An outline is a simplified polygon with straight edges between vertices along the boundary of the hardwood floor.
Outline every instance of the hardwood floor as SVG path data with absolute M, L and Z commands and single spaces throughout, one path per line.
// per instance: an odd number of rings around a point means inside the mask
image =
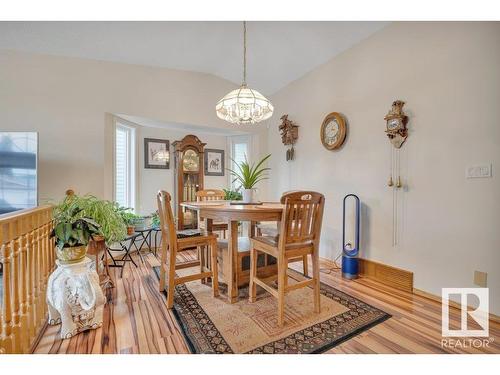
M 153 255 L 146 255 L 146 265 L 137 260 L 138 268 L 128 263 L 123 278 L 119 278 L 119 269 L 110 269 L 116 272 L 116 287 L 107 289 L 108 304 L 105 306 L 103 328 L 85 332 L 69 340 L 61 340 L 58 335 L 60 326 L 49 326 L 35 349 L 35 353 L 189 353 L 173 313 L 167 310 L 165 297 L 158 292 L 158 281 L 151 268 L 159 263 Z M 441 305 L 434 301 L 389 287 L 367 278 L 350 281 L 342 279 L 338 270 L 331 270 L 332 264 L 326 261 L 322 261 L 321 281 L 392 314 L 392 318 L 331 349 L 328 353 L 500 353 L 500 324 L 490 321 L 490 336 L 493 340 L 488 347 L 478 348 L 441 348 Z M 458 325 L 459 311 L 452 308 L 450 320 Z M 186 260 L 192 255 L 184 251 L 179 256 Z M 300 271 L 302 264 L 292 265 Z

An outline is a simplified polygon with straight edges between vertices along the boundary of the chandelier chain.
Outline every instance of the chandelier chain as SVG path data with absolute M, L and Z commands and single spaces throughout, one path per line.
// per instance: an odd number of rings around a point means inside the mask
M 246 21 L 243 21 L 243 85 L 246 85 L 246 74 L 247 76 L 246 69 L 246 51 L 247 47 L 246 42 Z

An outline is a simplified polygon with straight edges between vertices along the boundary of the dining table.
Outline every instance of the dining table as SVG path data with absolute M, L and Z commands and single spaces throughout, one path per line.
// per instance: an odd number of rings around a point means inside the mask
M 205 221 L 205 227 L 207 231 L 211 232 L 213 222 L 228 222 L 228 234 L 227 239 L 228 243 L 229 261 L 228 272 L 230 276 L 225 280 L 228 287 L 227 292 L 229 303 L 235 303 L 238 298 L 237 262 L 238 256 L 238 228 L 239 222 L 249 222 L 248 231 L 248 237 L 252 238 L 255 234 L 256 223 L 263 221 L 272 221 L 278 223 L 278 229 L 282 217 L 283 205 L 277 202 L 267 202 L 256 204 L 243 204 L 236 201 L 213 201 L 187 202 L 180 203 L 182 207 L 196 211 L 199 217 Z

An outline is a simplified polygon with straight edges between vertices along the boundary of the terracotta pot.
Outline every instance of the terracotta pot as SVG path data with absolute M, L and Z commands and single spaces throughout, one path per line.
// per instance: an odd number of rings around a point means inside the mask
M 59 261 L 63 264 L 68 264 L 77 263 L 84 259 L 86 255 L 87 251 L 87 246 L 83 246 L 65 247 L 61 249 L 56 245 L 56 255 Z
M 127 234 L 130 235 L 134 234 L 135 230 L 135 227 L 133 226 L 127 226 Z

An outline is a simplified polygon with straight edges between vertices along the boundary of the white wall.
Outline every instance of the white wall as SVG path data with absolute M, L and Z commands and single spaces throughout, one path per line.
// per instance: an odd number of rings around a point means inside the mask
M 283 191 L 300 188 L 321 191 L 327 196 L 321 252 L 324 257 L 332 258 L 341 251 L 342 198 L 348 193 L 357 193 L 363 203 L 361 256 L 413 271 L 415 275 L 415 287 L 439 295 L 442 287 L 473 287 L 473 270 L 487 271 L 491 311 L 500 314 L 500 230 L 500 180 L 496 171 L 500 166 L 500 23 L 394 23 L 286 87 L 271 98 L 275 107 L 275 119 L 286 113 L 300 125 L 295 162 L 285 162 L 276 120 L 271 123 L 268 148 L 274 152 L 271 164 L 273 171 L 269 187 L 275 200 Z M 405 109 L 409 117 L 409 138 L 401 151 L 402 178 L 406 187 L 400 197 L 400 244 L 394 248 L 391 243 L 393 195 L 387 184 L 389 169 L 389 149 L 383 118 L 396 98 L 406 101 Z M 349 128 L 345 147 L 332 153 L 323 148 L 318 135 L 324 116 L 333 111 L 342 112 L 347 119 Z M 476 163 L 493 163 L 493 179 L 465 179 L 465 166 Z
M 190 132 L 180 132 L 175 130 L 138 126 L 137 129 L 137 139 L 139 148 L 138 169 L 138 188 L 139 202 L 138 213 L 142 215 L 148 215 L 157 210 L 156 195 L 159 189 L 163 189 L 173 194 L 174 190 L 174 165 L 173 148 L 172 143 L 177 140 L 181 140 L 186 135 Z M 171 152 L 170 169 L 144 169 L 144 138 L 151 138 L 166 139 L 170 141 L 171 147 Z M 198 138 L 206 144 L 205 148 L 221 149 L 226 151 L 227 137 L 214 135 L 197 133 Z M 204 176 L 204 188 L 208 189 L 211 188 L 218 189 L 227 188 L 228 184 L 227 171 L 224 176 Z M 227 166 L 227 152 L 225 152 Z
M 215 103 L 236 85 L 208 74 L 124 64 L 5 51 L 0 51 L 0 131 L 39 131 L 39 194 L 40 200 L 61 198 L 68 187 L 80 193 L 91 193 L 101 197 L 112 198 L 112 113 L 128 114 L 162 121 L 220 128 L 231 128 L 232 126 L 217 118 L 215 112 Z M 264 130 L 243 127 L 243 131 L 254 132 L 259 130 L 258 140 L 265 136 Z

